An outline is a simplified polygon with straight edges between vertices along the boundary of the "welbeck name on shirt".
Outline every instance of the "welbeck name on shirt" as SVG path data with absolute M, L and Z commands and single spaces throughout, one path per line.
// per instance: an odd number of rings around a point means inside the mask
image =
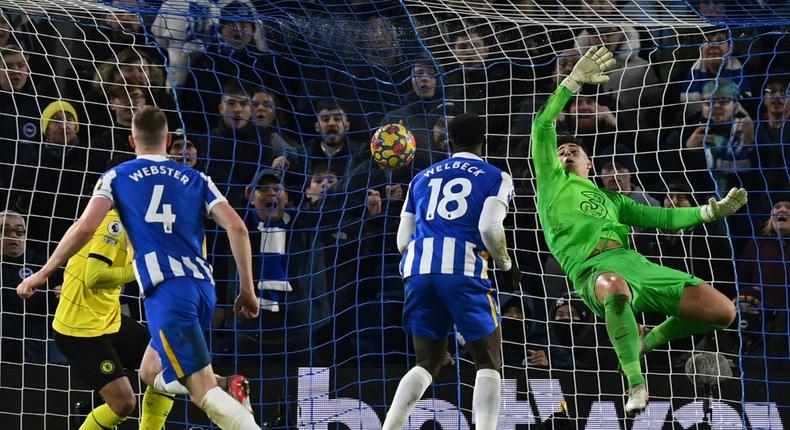
M 151 165 L 153 166 L 143 167 L 130 174 L 129 178 L 137 182 L 144 177 L 156 175 L 168 175 L 180 181 L 185 186 L 190 180 L 188 176 L 183 176 L 181 171 L 168 167 Z
M 467 162 L 461 162 L 457 161 L 452 163 L 446 162 L 444 164 L 436 165 L 431 168 L 426 170 L 423 174 L 425 177 L 429 177 L 435 173 L 438 173 L 446 170 L 455 169 L 460 169 L 466 171 L 475 176 L 475 177 L 485 173 L 485 171 L 476 166 L 472 165 Z

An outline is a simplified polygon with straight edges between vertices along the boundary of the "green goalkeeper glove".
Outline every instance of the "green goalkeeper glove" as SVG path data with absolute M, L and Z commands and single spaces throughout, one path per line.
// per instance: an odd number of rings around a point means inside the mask
M 600 48 L 592 46 L 577 63 L 573 69 L 570 75 L 563 80 L 562 84 L 574 93 L 578 93 L 582 84 L 601 84 L 609 81 L 609 77 L 602 74 L 612 68 L 615 64 L 615 60 L 612 53 L 602 46 Z
M 743 188 L 732 188 L 724 198 L 717 202 L 715 198 L 710 198 L 708 204 L 700 207 L 701 215 L 705 222 L 711 222 L 733 214 L 739 210 L 747 201 L 747 191 Z

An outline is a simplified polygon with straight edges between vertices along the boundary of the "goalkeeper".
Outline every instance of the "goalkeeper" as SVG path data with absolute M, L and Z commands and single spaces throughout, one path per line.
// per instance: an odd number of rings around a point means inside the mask
M 572 281 L 575 289 L 587 305 L 599 316 L 604 318 L 607 331 L 629 385 L 629 398 L 624 409 L 630 417 L 645 409 L 648 398 L 640 363 L 640 355 L 674 339 L 729 326 L 736 316 L 735 308 L 728 298 L 698 277 L 651 263 L 641 255 L 629 249 L 628 226 L 675 230 L 713 221 L 732 214 L 746 203 L 746 190 L 733 188 L 720 202 L 712 198 L 706 206 L 687 208 L 665 208 L 644 206 L 620 194 L 600 189 L 588 178 L 592 165 L 589 157 L 579 145 L 568 143 L 557 148 L 556 120 L 567 103 L 583 84 L 599 84 L 609 80 L 603 73 L 615 64 L 612 54 L 605 47 L 589 49 L 543 106 L 533 122 L 531 148 L 536 177 L 537 210 L 548 246 Z M 642 339 L 634 314 L 642 311 L 659 312 L 669 317 Z

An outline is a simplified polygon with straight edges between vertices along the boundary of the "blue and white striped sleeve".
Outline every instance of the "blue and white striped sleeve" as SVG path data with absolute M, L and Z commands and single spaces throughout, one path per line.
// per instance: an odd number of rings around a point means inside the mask
M 205 214 L 207 217 L 211 217 L 211 210 L 219 203 L 223 202 L 227 202 L 227 200 L 219 190 L 213 182 L 211 178 L 202 173 L 200 173 L 201 178 L 206 182 L 206 189 L 204 197 L 205 210 Z
M 513 197 L 514 187 L 511 176 L 505 172 L 501 172 L 501 179 L 490 189 L 488 197 L 493 197 L 508 206 Z

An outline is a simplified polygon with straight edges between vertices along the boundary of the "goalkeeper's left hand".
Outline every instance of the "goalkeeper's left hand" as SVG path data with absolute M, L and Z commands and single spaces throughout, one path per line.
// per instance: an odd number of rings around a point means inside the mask
M 601 84 L 609 81 L 609 77 L 603 74 L 608 70 L 612 68 L 616 62 L 611 52 L 602 46 L 600 47 L 592 46 L 580 59 L 573 69 L 570 75 L 563 80 L 562 84 L 574 93 L 578 93 L 582 84 Z
M 733 214 L 739 210 L 747 201 L 747 191 L 743 188 L 732 188 L 725 197 L 718 201 L 714 198 L 710 198 L 708 204 L 700 207 L 702 217 L 705 222 L 711 222 Z

